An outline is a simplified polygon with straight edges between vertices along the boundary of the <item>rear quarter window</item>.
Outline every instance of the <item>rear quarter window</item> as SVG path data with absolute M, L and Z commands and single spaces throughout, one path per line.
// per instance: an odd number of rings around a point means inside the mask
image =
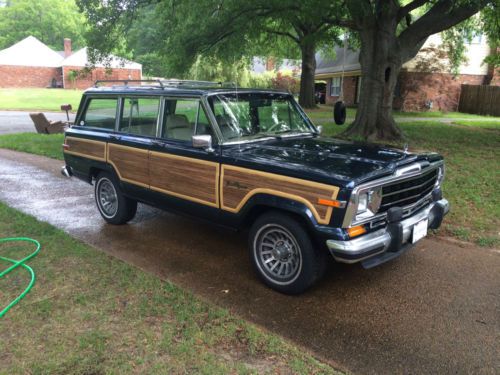
M 80 125 L 98 128 L 111 129 L 112 131 L 115 127 L 117 106 L 118 99 L 102 98 L 92 98 L 88 104 L 86 110 L 80 123 Z

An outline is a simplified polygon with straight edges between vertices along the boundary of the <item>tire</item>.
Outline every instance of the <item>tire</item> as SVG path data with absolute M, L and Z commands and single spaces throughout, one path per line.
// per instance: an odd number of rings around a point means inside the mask
M 334 120 L 337 125 L 342 125 L 345 123 L 346 119 L 346 107 L 343 101 L 337 101 L 334 106 Z
M 252 265 L 263 282 L 274 290 L 287 294 L 300 294 L 313 285 L 321 276 L 326 267 L 326 256 L 314 248 L 312 241 L 303 226 L 291 217 L 282 213 L 272 211 L 261 216 L 255 221 L 250 230 L 249 237 L 249 251 Z
M 124 224 L 133 219 L 137 210 L 137 202 L 123 195 L 115 178 L 110 174 L 106 172 L 100 172 L 96 179 L 95 186 L 95 198 L 97 207 L 101 215 L 105 221 L 111 224 L 119 225 Z

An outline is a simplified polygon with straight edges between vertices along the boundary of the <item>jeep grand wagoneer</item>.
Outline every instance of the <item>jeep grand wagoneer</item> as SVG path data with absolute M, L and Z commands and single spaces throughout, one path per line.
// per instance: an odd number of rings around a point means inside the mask
M 94 184 L 97 207 L 104 220 L 112 224 L 125 224 L 134 217 L 139 202 L 205 219 L 235 229 L 249 228 L 249 250 L 255 270 L 268 286 L 285 293 L 300 293 L 313 284 L 325 270 L 329 254 L 338 262 L 351 263 L 359 262 L 367 269 L 399 256 L 427 234 L 428 228 L 438 228 L 449 206 L 440 189 L 444 176 L 443 158 L 435 153 L 414 154 L 396 149 L 323 137 L 289 93 L 265 90 L 227 88 L 204 82 L 169 81 L 154 85 L 125 85 L 91 88 L 83 94 L 74 125 L 67 131 L 63 147 L 66 165 L 62 170 L 65 175 L 72 175 Z

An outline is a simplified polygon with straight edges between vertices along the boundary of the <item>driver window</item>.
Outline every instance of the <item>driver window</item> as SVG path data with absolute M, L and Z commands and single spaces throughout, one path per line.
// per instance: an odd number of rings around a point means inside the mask
M 199 100 L 195 99 L 165 99 L 165 107 L 164 124 L 162 132 L 162 137 L 172 139 L 184 141 L 191 141 L 192 135 L 211 135 L 214 139 L 214 135 L 204 109 Z

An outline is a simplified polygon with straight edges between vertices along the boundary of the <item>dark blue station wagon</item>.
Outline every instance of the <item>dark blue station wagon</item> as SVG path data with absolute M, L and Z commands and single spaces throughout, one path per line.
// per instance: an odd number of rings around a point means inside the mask
M 80 178 L 94 185 L 97 209 L 109 224 L 125 224 L 134 217 L 139 202 L 204 219 L 234 229 L 249 229 L 249 252 L 255 270 L 267 285 L 283 293 L 300 294 L 322 276 L 331 255 L 336 262 L 359 263 L 368 269 L 399 256 L 427 234 L 428 229 L 438 228 L 449 209 L 448 201 L 442 197 L 441 186 L 444 176 L 443 158 L 435 153 L 416 154 L 392 148 L 323 137 L 289 93 L 266 90 L 226 88 L 212 83 L 170 80 L 154 85 L 131 85 L 127 83 L 118 86 L 96 87 L 84 92 L 74 125 L 65 133 L 63 174 Z

